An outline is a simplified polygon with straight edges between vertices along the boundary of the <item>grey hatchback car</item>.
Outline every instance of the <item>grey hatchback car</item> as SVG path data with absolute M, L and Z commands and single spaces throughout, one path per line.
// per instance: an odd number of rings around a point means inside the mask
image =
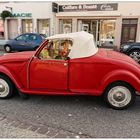
M 41 43 L 45 40 L 45 36 L 41 34 L 33 33 L 27 33 L 20 35 L 14 39 L 10 40 L 8 40 L 4 46 L 4 50 L 8 53 L 14 51 L 32 51 L 37 49 Z

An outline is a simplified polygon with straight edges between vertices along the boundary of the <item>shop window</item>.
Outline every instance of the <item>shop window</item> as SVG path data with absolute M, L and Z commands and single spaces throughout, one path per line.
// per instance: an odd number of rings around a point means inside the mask
M 64 60 L 68 58 L 68 55 L 71 49 L 73 43 L 71 42 L 73 41 L 66 39 L 68 40 L 60 40 L 54 39 L 56 40 L 50 40 L 48 44 L 43 48 L 39 55 L 39 58 L 42 59 L 55 59 Z
M 37 21 L 38 33 L 41 34 L 45 35 L 46 37 L 50 35 L 50 20 L 48 19 L 38 19 Z
M 95 41 L 97 41 L 97 37 L 98 27 L 98 20 L 88 19 L 82 19 L 78 20 L 78 31 L 83 31 L 93 34 L 94 36 Z
M 32 33 L 33 31 L 33 26 L 32 19 L 23 19 L 22 22 L 22 32 L 25 33 Z
M 4 25 L 3 20 L 0 20 L 0 39 L 4 39 Z
M 59 22 L 60 33 L 71 33 L 72 31 L 72 20 L 70 19 L 60 19 Z
M 115 33 L 115 25 L 116 21 L 114 20 L 101 20 L 100 23 L 100 27 L 99 42 L 100 46 L 105 47 L 109 47 L 114 45 Z

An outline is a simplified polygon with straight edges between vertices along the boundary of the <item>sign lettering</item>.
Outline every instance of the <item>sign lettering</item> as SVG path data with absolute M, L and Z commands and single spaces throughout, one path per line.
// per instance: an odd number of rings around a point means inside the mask
M 110 3 L 108 4 L 88 4 L 74 5 L 59 5 L 59 12 L 66 12 L 81 11 L 113 11 L 118 10 L 118 4 L 116 3 Z

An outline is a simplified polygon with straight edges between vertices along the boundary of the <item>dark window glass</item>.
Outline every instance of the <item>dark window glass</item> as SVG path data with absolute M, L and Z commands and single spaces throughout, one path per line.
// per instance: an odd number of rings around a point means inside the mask
M 37 36 L 35 35 L 30 35 L 29 37 L 29 41 L 30 40 L 32 41 L 37 40 Z
M 29 38 L 29 35 L 22 35 L 16 38 L 16 40 L 20 41 L 21 40 L 25 41 L 26 40 Z

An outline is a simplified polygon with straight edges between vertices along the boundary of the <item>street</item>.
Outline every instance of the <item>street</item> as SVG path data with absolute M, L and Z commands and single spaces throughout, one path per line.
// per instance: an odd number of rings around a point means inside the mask
M 134 105 L 126 110 L 122 110 L 120 111 L 111 109 L 106 107 L 103 102 L 101 98 L 97 97 L 83 96 L 32 96 L 27 100 L 23 100 L 18 95 L 13 98 L 8 100 L 0 100 L 0 124 L 2 124 L 0 130 L 0 137 L 29 137 L 64 138 L 68 137 L 73 138 L 99 138 L 106 137 L 116 138 L 114 137 L 121 138 L 128 138 L 140 137 L 139 128 L 140 130 L 140 123 L 139 119 L 140 113 L 140 99 L 138 96 Z M 16 133 L 19 131 L 21 133 Z

